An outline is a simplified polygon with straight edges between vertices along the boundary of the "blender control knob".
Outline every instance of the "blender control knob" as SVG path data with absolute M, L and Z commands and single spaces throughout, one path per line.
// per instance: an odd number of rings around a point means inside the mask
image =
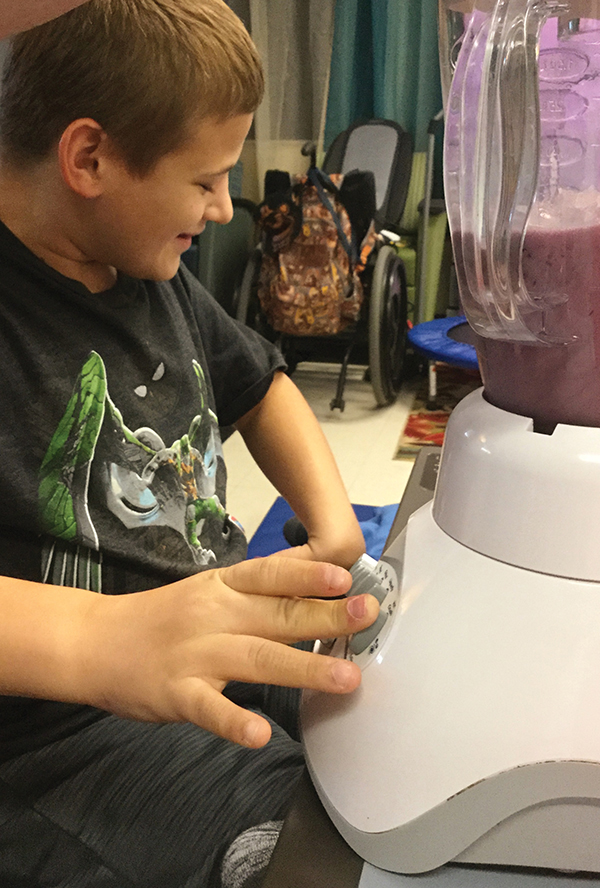
M 353 580 L 351 588 L 347 594 L 349 596 L 353 596 L 366 593 L 373 595 L 382 604 L 387 594 L 387 590 L 385 589 L 375 571 L 378 562 L 367 554 L 363 554 L 354 564 L 350 569 Z
M 351 596 L 368 593 L 374 596 L 381 605 L 388 593 L 376 573 L 378 562 L 368 555 L 363 554 L 350 569 L 353 580 L 351 588 L 347 594 Z M 349 641 L 349 647 L 353 654 L 361 654 L 379 634 L 389 615 L 381 609 L 378 616 L 372 625 L 352 636 Z
M 350 651 L 356 655 L 361 653 L 366 650 L 379 634 L 383 628 L 388 618 L 388 614 L 381 609 L 377 618 L 372 625 L 350 637 L 348 644 Z

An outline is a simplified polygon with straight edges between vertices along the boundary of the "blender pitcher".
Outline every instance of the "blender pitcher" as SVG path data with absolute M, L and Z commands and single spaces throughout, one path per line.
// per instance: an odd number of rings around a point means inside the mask
M 440 46 L 446 105 L 445 192 L 462 308 L 476 334 L 476 346 L 487 400 L 506 411 L 532 417 L 536 431 L 551 432 L 557 423 L 600 426 L 600 1 L 590 0 L 440 0 Z

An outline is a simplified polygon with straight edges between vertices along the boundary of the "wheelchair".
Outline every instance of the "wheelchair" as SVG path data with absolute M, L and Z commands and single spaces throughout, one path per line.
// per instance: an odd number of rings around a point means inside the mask
M 257 292 L 257 284 L 263 258 L 263 248 L 259 242 L 250 257 L 234 299 L 234 316 L 278 344 L 284 354 L 291 374 L 301 360 L 341 362 L 335 395 L 330 404 L 331 409 L 345 410 L 344 392 L 350 357 L 356 363 L 367 365 L 366 376 L 371 382 L 377 406 L 386 406 L 394 402 L 403 380 L 407 342 L 409 306 L 405 267 L 399 252 L 402 242 L 400 225 L 409 189 L 413 154 L 412 137 L 399 124 L 388 120 L 379 119 L 356 123 L 335 138 L 325 157 L 322 167 L 324 174 L 342 173 L 346 176 L 355 171 L 371 171 L 374 184 L 371 218 L 364 219 L 366 205 L 346 206 L 353 227 L 357 225 L 363 233 L 372 221 L 376 237 L 374 246 L 360 275 L 364 298 L 358 320 L 334 336 L 299 336 L 278 334 L 270 325 L 261 307 Z M 313 143 L 306 143 L 301 152 L 311 158 L 311 165 L 316 167 L 316 150 Z

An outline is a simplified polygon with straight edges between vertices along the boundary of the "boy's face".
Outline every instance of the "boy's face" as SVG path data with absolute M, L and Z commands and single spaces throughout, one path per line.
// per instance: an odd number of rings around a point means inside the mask
M 208 220 L 227 224 L 233 213 L 228 188 L 228 173 L 238 160 L 252 120 L 252 114 L 243 114 L 225 121 L 205 120 L 194 128 L 191 138 L 180 148 L 162 158 L 151 172 L 143 178 L 136 177 L 118 160 L 111 164 L 103 192 L 96 204 L 97 211 L 92 260 L 111 266 L 133 277 L 157 280 L 170 280 L 178 271 L 181 254 L 189 248 L 192 236 L 202 232 Z

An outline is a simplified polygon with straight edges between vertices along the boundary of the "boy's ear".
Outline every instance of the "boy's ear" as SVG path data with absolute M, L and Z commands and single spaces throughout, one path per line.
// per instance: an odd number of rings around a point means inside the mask
M 109 138 L 101 126 L 90 117 L 74 120 L 63 132 L 58 147 L 58 159 L 62 177 L 67 187 L 83 198 L 96 198 L 103 192 L 106 167 L 110 160 L 111 151 Z

